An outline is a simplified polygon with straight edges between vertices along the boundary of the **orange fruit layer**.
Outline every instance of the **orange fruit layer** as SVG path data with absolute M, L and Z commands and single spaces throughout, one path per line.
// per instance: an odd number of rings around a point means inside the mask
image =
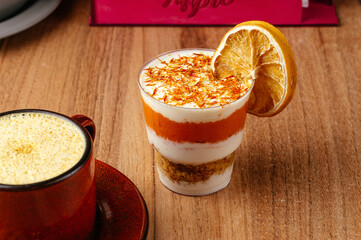
M 175 142 L 206 143 L 215 143 L 220 141 L 224 141 L 244 128 L 246 117 L 248 102 L 241 108 L 237 110 L 228 117 L 219 121 L 211 122 L 193 123 L 195 122 L 176 122 L 171 120 L 156 112 L 148 105 L 143 101 L 144 114 L 147 126 L 154 130 L 158 136 Z

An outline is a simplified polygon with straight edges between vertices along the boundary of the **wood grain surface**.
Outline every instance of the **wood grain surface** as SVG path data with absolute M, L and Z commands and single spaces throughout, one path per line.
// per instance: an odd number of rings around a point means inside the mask
M 236 154 L 236 159 L 232 180 L 226 189 L 212 195 L 201 197 L 190 197 L 174 194 L 161 185 L 154 167 L 154 154 L 147 138 L 139 91 L 137 84 L 138 71 L 147 60 L 163 52 L 176 49 L 193 47 L 216 48 L 223 35 L 229 30 L 230 26 L 219 27 L 125 26 L 89 27 L 90 2 L 86 0 L 63 0 L 58 9 L 44 21 L 29 29 L 13 36 L 0 40 L 0 112 L 21 108 L 41 108 L 60 112 L 67 115 L 83 114 L 92 118 L 97 125 L 96 148 L 96 157 L 121 171 L 135 183 L 143 195 L 148 207 L 150 224 L 147 239 L 316 239 L 343 239 L 356 240 L 361 239 L 361 67 L 361 8 L 359 0 L 335 1 L 341 26 L 307 27 L 279 27 L 289 41 L 293 49 L 298 68 L 298 85 L 294 99 L 285 111 L 273 118 L 259 118 L 249 115 L 246 123 L 244 139 Z

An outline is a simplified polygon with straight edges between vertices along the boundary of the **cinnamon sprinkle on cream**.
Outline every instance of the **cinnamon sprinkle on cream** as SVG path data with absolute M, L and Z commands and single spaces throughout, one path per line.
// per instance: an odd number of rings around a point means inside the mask
M 216 80 L 213 76 L 210 65 L 212 56 L 196 53 L 189 56 L 180 56 L 172 59 L 167 62 L 160 60 L 162 67 L 150 67 L 145 70 L 146 77 L 145 81 L 146 91 L 154 98 L 169 105 L 193 108 L 206 108 L 216 106 L 221 106 L 234 101 L 242 97 L 252 85 L 252 80 L 241 81 L 234 76 L 230 76 L 220 80 Z

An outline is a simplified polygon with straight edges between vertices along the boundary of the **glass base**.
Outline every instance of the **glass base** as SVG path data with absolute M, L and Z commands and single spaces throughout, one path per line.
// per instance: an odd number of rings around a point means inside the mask
M 172 191 L 179 194 L 191 196 L 201 196 L 211 194 L 219 191 L 223 189 L 228 185 L 230 181 L 233 168 L 233 165 L 226 169 L 224 173 L 220 175 L 216 174 L 210 177 L 207 181 L 194 183 L 190 183 L 182 181 L 176 182 L 171 180 L 157 167 L 158 172 L 161 183 L 167 188 Z

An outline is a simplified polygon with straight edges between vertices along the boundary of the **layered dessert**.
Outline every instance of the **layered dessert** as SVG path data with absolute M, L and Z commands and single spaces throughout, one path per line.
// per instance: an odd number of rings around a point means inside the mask
M 157 168 L 161 182 L 172 191 L 187 195 L 203 195 L 212 193 L 224 188 L 230 182 L 234 159 L 234 153 L 241 143 L 247 110 L 247 105 L 252 86 L 252 80 L 240 81 L 234 76 L 219 80 L 214 79 L 211 69 L 211 60 L 214 50 L 202 49 L 186 49 L 167 53 L 156 57 L 146 64 L 140 72 L 139 79 L 147 131 L 149 141 L 156 150 Z

